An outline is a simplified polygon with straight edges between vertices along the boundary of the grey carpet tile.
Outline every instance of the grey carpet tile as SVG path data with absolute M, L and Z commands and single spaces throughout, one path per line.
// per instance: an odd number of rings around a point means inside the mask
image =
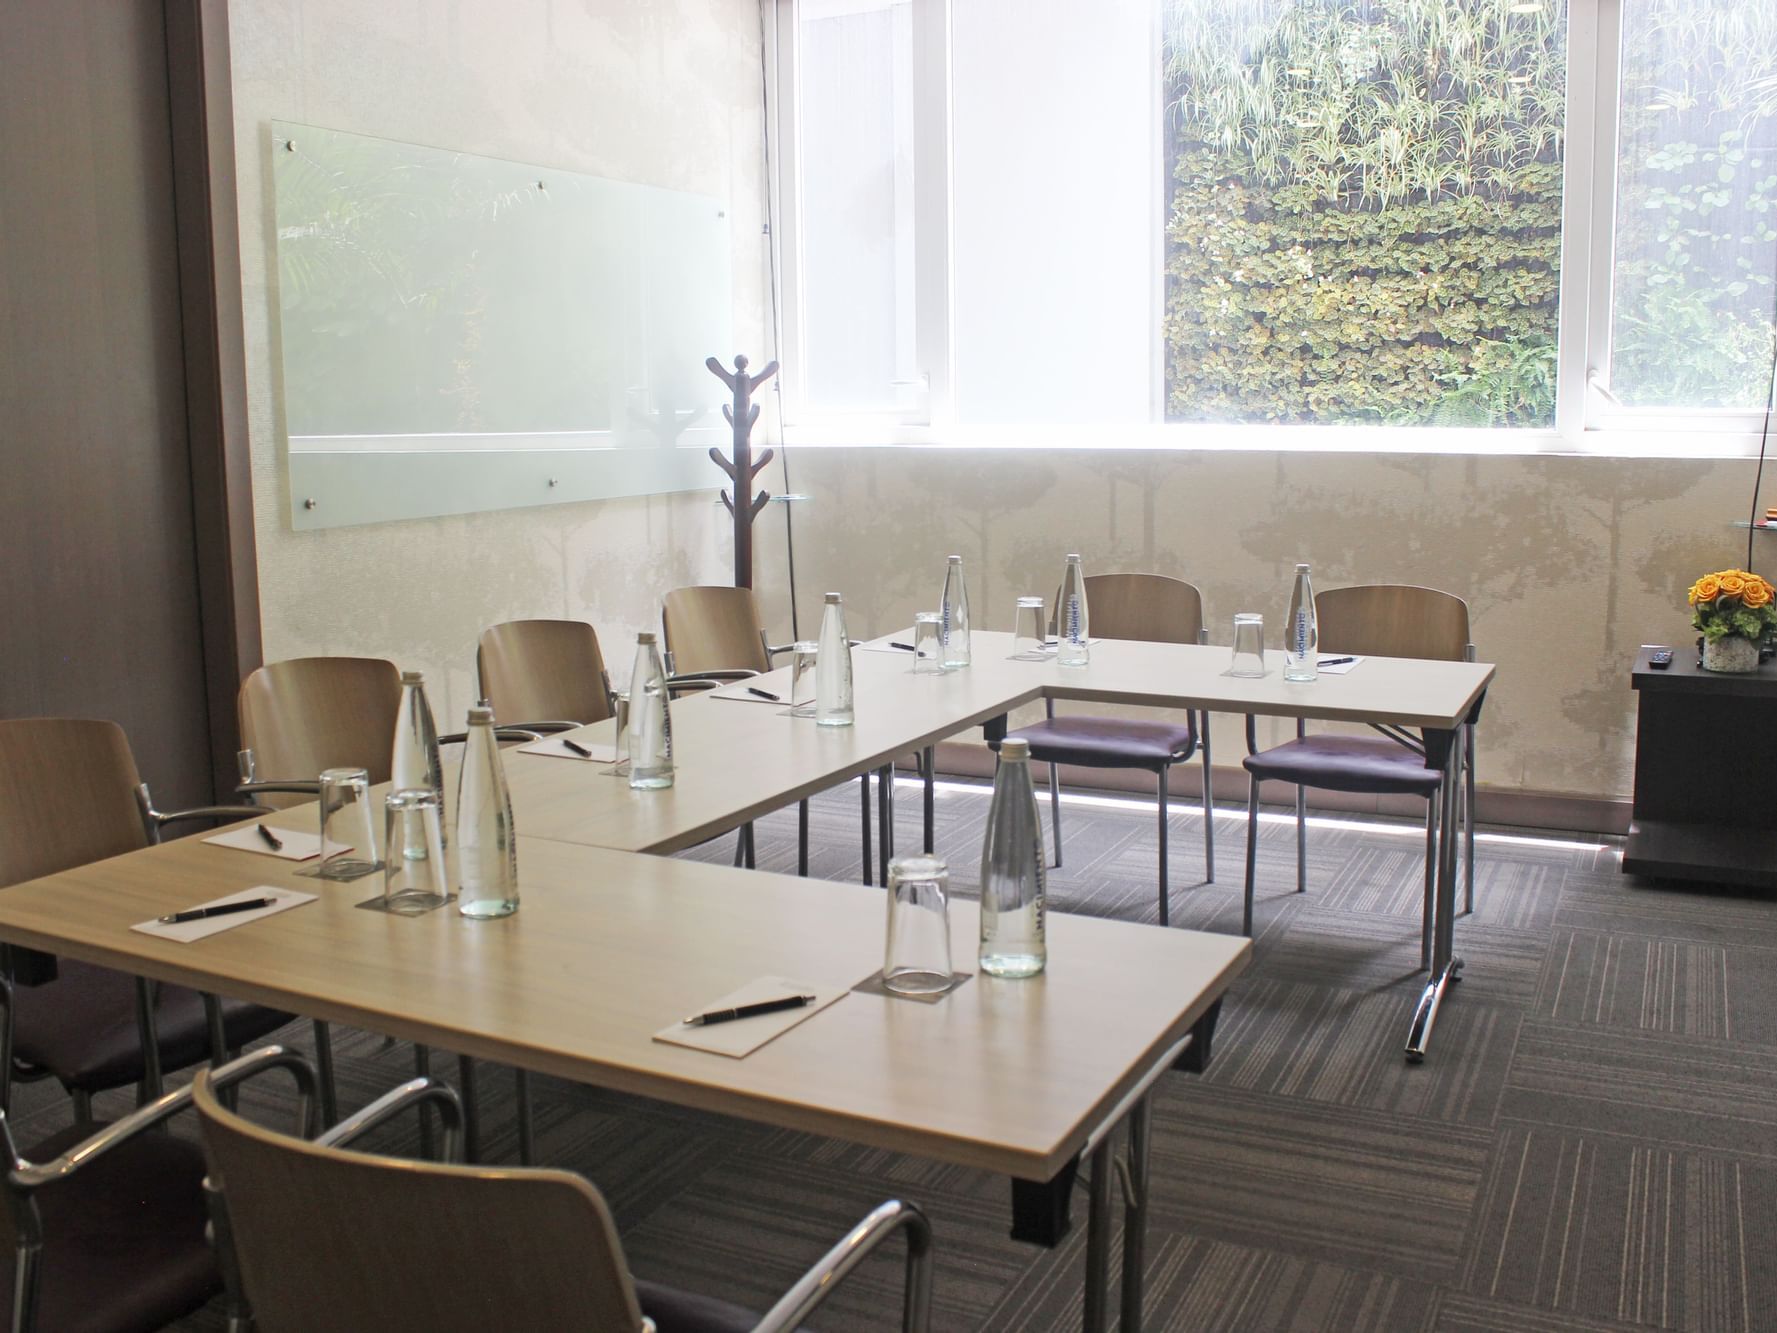
M 1400 1050 L 1417 994 L 1423 831 L 1413 820 L 1316 820 L 1308 832 L 1308 893 L 1295 894 L 1295 831 L 1286 806 L 1260 825 L 1254 965 L 1230 993 L 1208 1074 L 1163 1079 L 1155 1103 L 1152 1208 L 1146 1248 L 1146 1327 L 1163 1330 L 1454 1330 L 1458 1333 L 1620 1333 L 1628 1328 L 1750 1329 L 1777 1324 L 1777 901 L 1760 896 L 1653 885 L 1620 876 L 1613 839 L 1483 838 L 1478 845 L 1477 910 L 1456 924 L 1468 971 L 1440 1014 L 1429 1060 L 1409 1067 Z M 1003 1333 L 1079 1326 L 1085 1196 L 1075 1196 L 1075 1228 L 1052 1253 L 1008 1239 L 1008 1184 L 983 1173 L 539 1077 L 532 1079 L 540 1159 L 587 1174 L 609 1198 L 638 1273 L 763 1307 L 871 1205 L 894 1194 L 920 1201 L 933 1217 L 939 1243 L 936 1328 Z M 1063 805 L 1065 865 L 1050 875 L 1051 908 L 1154 922 L 1157 827 L 1151 803 L 1090 795 Z M 1201 813 L 1181 800 L 1169 819 L 1173 926 L 1234 932 L 1240 927 L 1245 811 L 1224 808 L 1216 819 L 1217 879 L 1205 883 Z M 856 882 L 863 859 L 855 781 L 811 802 L 811 873 Z M 413 1048 L 362 1032 L 335 1029 L 343 1104 L 349 1110 L 412 1074 Z M 897 1327 L 899 1245 L 872 1259 L 815 1327 L 829 1332 Z M 935 837 L 959 898 L 975 896 L 986 786 L 942 789 Z M 510 1070 L 478 1065 L 484 1143 L 492 1160 L 515 1160 L 517 1128 Z M 68 1103 L 52 1086 L 19 1088 L 12 1122 L 27 1143 L 67 1123 Z M 759 867 L 795 870 L 795 808 L 757 821 Z M 288 1087 L 270 1082 L 245 1091 L 247 1113 L 275 1125 L 289 1122 Z M 899 786 L 895 834 L 903 851 L 920 844 L 918 787 Z M 417 1150 L 416 1125 L 394 1124 L 372 1146 L 395 1154 Z M 729 863 L 735 839 L 723 836 L 686 855 Z M 220 1330 L 216 1304 L 177 1327 Z M 456 1058 L 435 1052 L 433 1070 L 456 1083 Z M 279 1035 L 306 1051 L 310 1028 L 298 1022 Z M 101 1115 L 127 1110 L 128 1093 L 99 1098 Z
M 1714 1153 L 1678 1149 L 1658 1143 L 1509 1123 L 1502 1126 L 1463 1285 L 1473 1294 L 1494 1299 L 1507 1292 L 1525 1304 L 1561 1313 L 1668 1328 L 1723 1331 L 1769 1328 L 1777 1303 L 1777 1258 L 1768 1242 L 1773 1211 L 1777 1206 L 1777 1169 Z
M 1726 1042 L 1704 1042 L 1672 1035 L 1525 1019 L 1501 1104 L 1501 1117 L 1561 1127 L 1735 1153 L 1764 1164 L 1777 1164 L 1777 1051 Z
M 1213 1084 L 1480 1127 L 1492 1126 L 1517 1039 L 1520 1014 L 1510 1008 L 1455 1002 L 1440 1013 L 1435 1039 L 1465 1053 L 1462 1060 L 1432 1060 L 1421 1066 L 1407 1066 L 1399 1050 L 1417 998 L 1416 990 L 1360 991 L 1332 985 L 1316 986 L 1267 978 L 1243 985 L 1239 1004 L 1227 1007 L 1218 1032 L 1216 1054 L 1204 1078 Z
M 1438 1280 L 1453 1277 L 1487 1160 L 1492 1133 L 1413 1117 L 1203 1084 L 1169 1088 L 1159 1099 L 1154 1130 L 1153 1216 L 1166 1228 L 1415 1279 Z

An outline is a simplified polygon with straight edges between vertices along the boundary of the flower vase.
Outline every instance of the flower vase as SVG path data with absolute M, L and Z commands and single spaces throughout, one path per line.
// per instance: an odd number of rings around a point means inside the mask
M 1760 656 L 1758 645 L 1752 640 L 1740 635 L 1731 634 L 1719 638 L 1705 639 L 1702 654 L 1702 665 L 1705 670 L 1723 673 L 1749 673 L 1758 670 Z

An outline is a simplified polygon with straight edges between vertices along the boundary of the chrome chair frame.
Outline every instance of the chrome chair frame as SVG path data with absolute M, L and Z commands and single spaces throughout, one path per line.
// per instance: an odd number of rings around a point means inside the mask
M 1474 763 L 1476 724 L 1472 718 L 1456 728 L 1452 740 L 1458 749 L 1457 764 L 1462 777 L 1457 793 L 1458 828 L 1463 839 L 1462 858 L 1465 902 L 1463 915 L 1473 914 L 1475 887 L 1475 770 Z M 1420 968 L 1429 968 L 1432 959 L 1437 858 L 1440 824 L 1440 798 L 1435 792 L 1427 801 Z M 1243 921 L 1243 934 L 1252 936 L 1256 871 L 1257 830 L 1261 782 L 1249 777 L 1248 816 Z M 1306 838 L 1307 786 L 1297 784 L 1295 798 L 1297 866 L 1297 894 L 1306 893 Z M 1371 729 L 1423 757 L 1426 753 L 1425 741 L 1392 724 L 1370 723 Z M 1249 713 L 1245 718 L 1248 755 L 1257 754 L 1256 718 Z M 1476 645 L 1466 644 L 1463 658 L 1470 663 L 1478 660 Z M 1297 739 L 1306 737 L 1306 719 L 1296 720 Z
M 158 1126 L 192 1103 L 189 1086 L 161 1095 L 46 1163 L 31 1163 L 21 1156 L 5 1113 L 0 1111 L 0 1148 L 7 1158 L 3 1187 L 16 1229 L 14 1305 L 11 1322 L 14 1333 L 34 1333 L 41 1293 L 42 1253 L 45 1241 L 41 1212 L 34 1197 L 38 1191 L 71 1177 L 125 1143 Z M 305 1137 L 316 1128 L 315 1074 L 301 1057 L 281 1047 L 271 1045 L 207 1073 L 218 1087 L 234 1088 L 244 1081 L 277 1067 L 290 1071 L 298 1086 L 298 1115 Z M 226 1287 L 227 1261 L 218 1255 Z M 230 1328 L 237 1326 L 231 1314 Z

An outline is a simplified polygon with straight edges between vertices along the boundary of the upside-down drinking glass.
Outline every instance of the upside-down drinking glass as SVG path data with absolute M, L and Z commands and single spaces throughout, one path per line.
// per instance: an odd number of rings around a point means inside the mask
M 362 768 L 334 768 L 320 773 L 319 809 L 321 844 L 320 859 L 316 871 L 317 877 L 333 880 L 355 879 L 378 869 L 377 845 L 369 795 L 370 784 L 367 771 Z
M 1013 656 L 1020 660 L 1043 660 L 1046 636 L 1045 603 L 1041 596 L 1022 596 L 1017 599 L 1015 610 Z
M 1263 618 L 1259 613 L 1237 613 L 1234 618 L 1234 636 L 1230 676 L 1255 678 L 1265 676 Z

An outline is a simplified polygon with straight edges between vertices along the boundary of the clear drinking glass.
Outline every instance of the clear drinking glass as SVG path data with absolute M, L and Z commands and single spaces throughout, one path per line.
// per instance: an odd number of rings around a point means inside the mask
M 403 849 L 403 855 L 386 857 L 384 870 L 384 906 L 397 914 L 418 914 L 443 905 L 450 896 L 441 833 L 441 801 L 437 793 L 428 787 L 391 791 L 385 799 L 386 824 L 385 847 Z
M 1236 677 L 1261 677 L 1265 675 L 1263 617 L 1257 613 L 1237 613 L 1234 618 L 1234 633 L 1232 662 L 1229 674 Z
M 948 864 L 942 859 L 925 855 L 892 858 L 888 866 L 887 927 L 882 984 L 892 992 L 908 995 L 928 995 L 944 991 L 951 983 L 951 957 L 948 909 Z
M 612 700 L 614 724 L 614 761 L 606 771 L 613 774 L 626 774 L 628 766 L 628 734 L 630 701 L 628 691 L 613 691 Z
M 814 641 L 798 641 L 792 645 L 792 672 L 790 696 L 792 717 L 814 717 L 816 710 L 816 669 L 818 661 L 819 643 Z
M 1014 657 L 1021 660 L 1042 660 L 1045 655 L 1043 650 L 1046 637 L 1045 601 L 1041 596 L 1026 596 L 1017 598 L 1014 626 Z
M 316 874 L 324 879 L 349 881 L 379 869 L 377 847 L 369 794 L 370 785 L 367 771 L 362 768 L 336 768 L 321 772 L 319 804 L 321 848 Z
M 915 650 L 914 674 L 935 674 L 944 672 L 943 651 L 943 616 L 941 612 L 918 612 L 915 617 L 913 642 Z

